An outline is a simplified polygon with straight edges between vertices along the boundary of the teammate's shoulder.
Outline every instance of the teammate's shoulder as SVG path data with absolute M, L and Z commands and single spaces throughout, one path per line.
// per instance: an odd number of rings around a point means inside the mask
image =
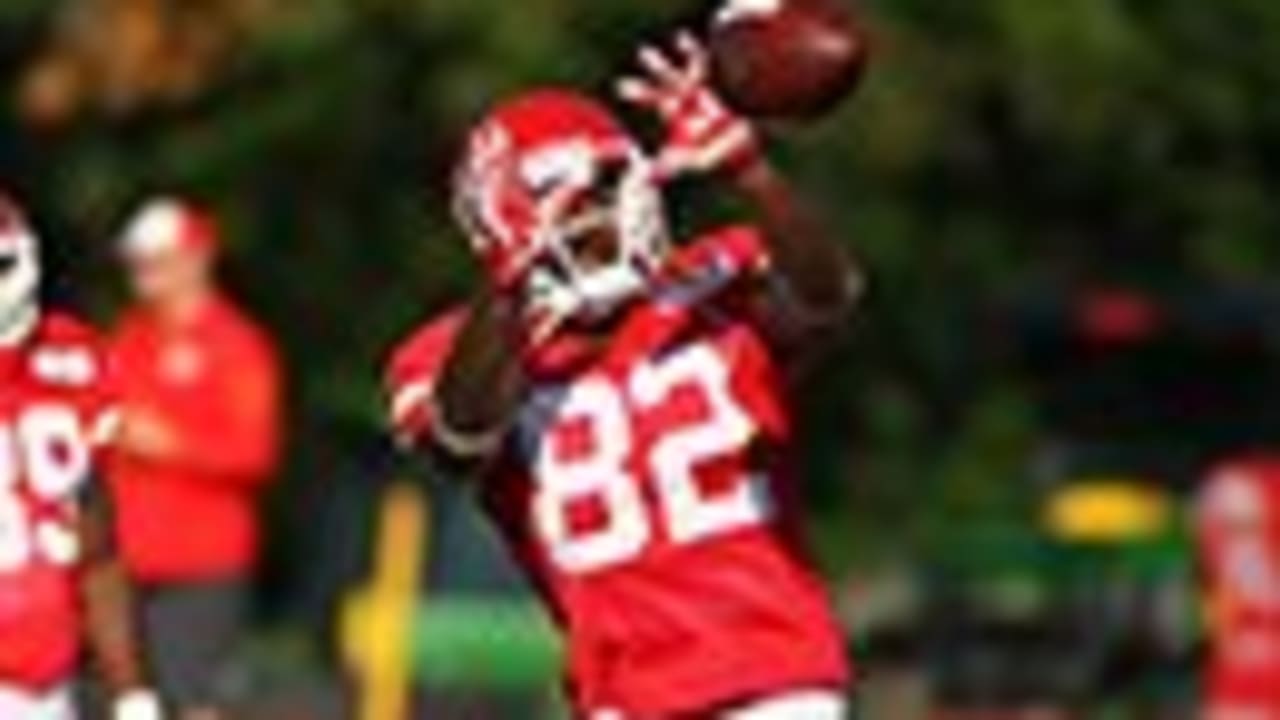
M 458 305 L 436 315 L 412 331 L 394 347 L 389 357 L 388 368 L 393 375 L 430 365 L 438 365 L 450 349 L 466 317 L 466 309 Z
M 101 339 L 99 331 L 89 323 L 68 312 L 60 310 L 52 310 L 44 313 L 41 319 L 38 334 L 40 344 L 82 344 L 96 348 Z
M 30 371 L 40 381 L 57 385 L 76 386 L 88 386 L 100 380 L 105 373 L 105 362 L 101 337 L 93 326 L 69 313 L 61 311 L 54 311 L 43 314 L 38 328 L 35 342 L 29 351 Z
M 677 265 L 683 267 L 704 267 L 710 265 L 717 265 L 736 272 L 750 272 L 763 270 L 768 266 L 769 256 L 761 232 L 757 227 L 746 224 L 736 224 L 717 228 L 697 236 L 677 249 L 674 255 Z

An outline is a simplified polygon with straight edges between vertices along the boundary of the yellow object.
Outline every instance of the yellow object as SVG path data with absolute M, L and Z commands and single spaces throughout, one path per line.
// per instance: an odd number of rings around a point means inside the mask
M 1167 493 L 1140 481 L 1121 478 L 1101 478 L 1074 483 L 1059 492 L 1048 502 L 1044 523 L 1055 538 L 1071 542 L 1112 543 L 1138 542 L 1149 540 L 1161 534 L 1169 527 L 1173 513 L 1172 503 Z
M 354 592 L 344 604 L 340 619 L 340 635 L 344 658 L 359 683 L 359 720 L 403 720 L 408 716 L 410 692 L 412 623 L 422 594 L 421 570 L 428 539 L 428 504 L 424 495 L 415 485 L 397 484 L 388 491 L 382 505 L 375 549 L 373 576 L 368 585 Z

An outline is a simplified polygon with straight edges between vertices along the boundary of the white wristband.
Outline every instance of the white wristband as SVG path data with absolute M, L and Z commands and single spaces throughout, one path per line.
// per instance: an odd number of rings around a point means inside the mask
M 445 418 L 441 408 L 434 400 L 428 400 L 428 410 L 431 414 L 432 435 L 434 440 L 441 448 L 463 460 L 483 459 L 500 449 L 507 433 L 502 429 L 477 432 L 455 430 Z
M 139 689 L 129 691 L 118 696 L 114 702 L 113 707 L 112 720 L 162 720 L 163 716 L 160 701 L 156 694 L 148 690 Z

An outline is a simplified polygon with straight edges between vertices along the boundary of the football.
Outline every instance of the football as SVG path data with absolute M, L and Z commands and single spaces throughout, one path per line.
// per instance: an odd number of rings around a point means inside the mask
M 842 0 L 725 0 L 712 22 L 708 39 L 716 85 L 730 104 L 744 114 L 763 119 L 812 119 L 825 115 L 856 90 L 868 60 L 868 39 L 864 26 Z

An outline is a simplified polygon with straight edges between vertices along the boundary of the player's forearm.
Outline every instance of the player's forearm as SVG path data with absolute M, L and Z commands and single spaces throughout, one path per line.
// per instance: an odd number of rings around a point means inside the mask
M 517 409 L 524 392 L 525 383 L 520 364 L 519 342 L 514 331 L 516 310 L 510 302 L 489 288 L 484 288 L 472 302 L 467 319 L 447 360 L 435 393 L 437 433 L 446 449 L 462 455 L 477 455 L 487 448 L 480 447 L 469 453 L 465 447 L 449 447 L 449 436 L 465 441 L 451 443 L 456 446 L 468 445 L 467 440 L 477 440 L 479 445 L 491 445 L 504 433 Z
M 760 157 L 733 175 L 734 185 L 757 208 L 774 270 L 783 281 L 808 320 L 825 324 L 843 320 L 855 306 L 863 290 L 864 280 L 861 270 L 844 247 L 828 233 L 823 223 L 766 159 Z
M 118 697 L 145 687 L 146 680 L 135 617 L 135 597 L 125 570 L 115 550 L 113 509 L 110 495 L 100 482 L 89 482 L 83 501 L 83 511 L 77 530 L 83 554 L 80 587 L 81 599 L 85 612 L 85 630 L 87 643 L 103 684 Z
M 84 605 L 86 609 L 88 641 L 97 669 L 104 684 L 117 696 L 145 687 L 146 680 L 137 639 L 133 593 L 123 568 L 115 558 L 97 558 L 85 566 L 83 578 Z

